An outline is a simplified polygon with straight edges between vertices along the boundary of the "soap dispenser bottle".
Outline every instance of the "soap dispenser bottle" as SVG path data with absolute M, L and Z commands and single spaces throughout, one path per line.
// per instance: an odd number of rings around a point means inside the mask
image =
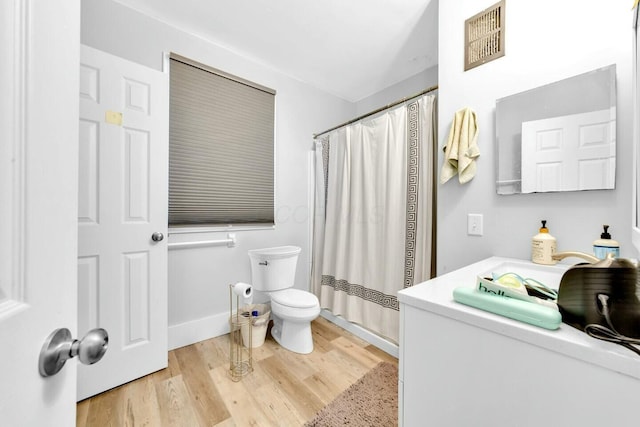
M 593 243 L 593 248 L 594 254 L 597 258 L 601 259 L 605 259 L 608 253 L 612 253 L 617 259 L 619 256 L 619 243 L 611 238 L 611 236 L 608 231 L 609 225 L 603 225 L 604 230 L 601 234 L 600 239 L 595 240 Z
M 542 220 L 542 226 L 539 230 L 539 233 L 532 238 L 532 261 L 535 263 L 549 265 L 555 264 L 557 262 L 551 256 L 556 253 L 557 245 L 556 238 L 551 235 L 546 225 L 547 220 Z

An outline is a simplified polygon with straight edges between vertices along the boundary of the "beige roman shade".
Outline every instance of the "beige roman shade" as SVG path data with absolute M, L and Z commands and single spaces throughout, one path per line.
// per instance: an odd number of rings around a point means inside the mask
M 274 224 L 274 135 L 275 91 L 227 74 L 171 53 L 170 58 L 170 131 L 169 176 L 169 225 L 173 227 L 205 225 L 250 224 Z

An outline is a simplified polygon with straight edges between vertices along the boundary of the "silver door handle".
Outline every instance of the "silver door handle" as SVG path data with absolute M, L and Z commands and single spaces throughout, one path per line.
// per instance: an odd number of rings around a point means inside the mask
M 159 232 L 154 232 L 151 237 L 151 239 L 155 242 L 159 242 L 163 240 L 164 238 L 164 237 L 163 233 Z
M 99 361 L 104 355 L 107 349 L 108 343 L 108 335 L 107 331 L 101 328 L 97 328 L 90 331 L 80 340 L 72 339 L 71 332 L 65 328 L 61 328 L 53 331 L 45 341 L 40 353 L 39 362 L 39 371 L 42 377 L 47 377 L 57 374 L 62 368 L 68 359 L 78 356 L 79 360 L 84 364 L 93 364 Z

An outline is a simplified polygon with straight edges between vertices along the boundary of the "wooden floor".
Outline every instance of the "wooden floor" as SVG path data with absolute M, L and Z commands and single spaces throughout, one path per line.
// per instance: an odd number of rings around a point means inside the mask
M 209 426 L 301 426 L 339 394 L 381 361 L 389 361 L 397 364 L 398 360 L 320 317 L 312 323 L 314 350 L 311 354 L 301 355 L 282 349 L 268 334 L 264 344 L 253 350 L 254 372 L 233 383 L 229 374 L 229 335 L 222 336 L 171 351 L 168 357 L 168 368 L 80 402 L 77 406 L 77 426 L 101 427 L 106 426 L 175 426 L 186 427 Z

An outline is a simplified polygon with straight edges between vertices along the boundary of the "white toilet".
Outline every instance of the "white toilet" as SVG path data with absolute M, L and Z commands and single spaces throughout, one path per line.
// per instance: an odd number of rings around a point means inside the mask
M 310 323 L 320 314 L 320 305 L 316 296 L 309 292 L 293 289 L 297 260 L 302 248 L 294 246 L 283 246 L 277 247 L 248 250 L 251 263 L 252 285 L 254 290 L 266 293 L 270 296 L 272 317 L 274 322 L 270 335 L 284 348 L 297 353 L 307 354 L 313 352 L 313 343 Z

